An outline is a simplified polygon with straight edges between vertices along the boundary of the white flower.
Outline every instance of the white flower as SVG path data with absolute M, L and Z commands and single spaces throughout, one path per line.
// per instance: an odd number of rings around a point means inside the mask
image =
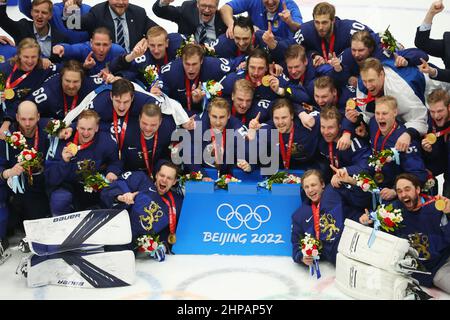
M 315 257 L 319 255 L 319 253 L 317 249 L 313 249 L 312 252 L 312 256 Z
M 94 192 L 93 191 L 93 188 L 88 186 L 84 186 L 84 191 L 90 193 Z
M 370 188 L 370 184 L 366 183 L 365 183 L 361 185 L 361 189 L 365 192 L 367 192 Z

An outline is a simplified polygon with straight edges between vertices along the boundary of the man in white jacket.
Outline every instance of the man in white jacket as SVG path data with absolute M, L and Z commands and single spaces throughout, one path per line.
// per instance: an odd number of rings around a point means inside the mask
M 370 119 L 374 114 L 375 108 L 375 99 L 385 95 L 389 95 L 396 98 L 398 105 L 398 120 L 404 123 L 408 131 L 400 136 L 395 146 L 398 151 L 406 151 L 412 139 L 420 140 L 420 137 L 426 134 L 428 126 L 427 123 L 427 109 L 424 95 L 426 83 L 425 78 L 416 67 L 407 67 L 399 69 L 389 62 L 383 62 L 383 65 L 378 59 L 372 58 L 368 58 L 361 67 L 361 76 L 358 82 L 356 104 L 361 112 L 354 108 L 346 107 L 346 118 L 354 125 L 358 125 L 358 120 L 361 114 L 363 122 L 368 123 Z M 343 139 L 350 139 L 350 133 L 345 133 Z M 351 124 L 348 125 L 343 128 L 349 128 L 351 132 Z

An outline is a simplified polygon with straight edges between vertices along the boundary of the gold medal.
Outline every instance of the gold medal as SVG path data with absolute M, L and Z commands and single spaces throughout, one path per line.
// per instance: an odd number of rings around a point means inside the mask
M 351 99 L 348 99 L 346 103 L 346 107 L 350 109 L 354 109 L 356 108 L 356 104 L 355 100 L 350 98 Z
M 5 99 L 10 100 L 14 98 L 15 94 L 14 90 L 9 88 L 5 89 L 5 90 L 3 94 Z
M 74 156 L 76 155 L 78 151 L 78 147 L 77 145 L 73 143 L 69 143 L 67 146 L 69 152 Z
M 262 77 L 261 81 L 262 85 L 268 87 L 270 84 L 270 75 L 266 75 Z
M 168 237 L 168 243 L 171 244 L 175 244 L 176 240 L 176 236 L 175 233 L 170 233 Z
M 435 201 L 435 208 L 439 211 L 443 211 L 445 209 L 446 205 L 445 200 L 441 199 L 439 199 Z
M 379 172 L 375 174 L 374 177 L 375 181 L 378 183 L 382 183 L 384 180 L 384 175 L 381 173 Z
M 426 139 L 432 146 L 435 142 L 436 144 L 437 139 L 436 135 L 434 133 L 430 133 L 426 135 Z

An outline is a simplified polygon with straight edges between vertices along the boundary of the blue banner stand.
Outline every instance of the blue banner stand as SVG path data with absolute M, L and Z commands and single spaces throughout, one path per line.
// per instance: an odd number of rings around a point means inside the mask
M 291 236 L 291 217 L 294 212 L 301 204 L 300 184 L 274 184 L 271 191 L 257 187 L 256 182 L 229 183 L 228 190 L 215 189 L 213 182 L 197 182 L 187 181 L 185 197 L 176 232 L 177 240 L 173 247 L 173 252 L 177 254 L 213 254 L 236 255 L 268 255 L 291 256 L 292 251 Z

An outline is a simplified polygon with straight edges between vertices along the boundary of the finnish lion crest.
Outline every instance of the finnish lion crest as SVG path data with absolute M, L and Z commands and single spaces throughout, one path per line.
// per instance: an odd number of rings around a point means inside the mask
M 333 241 L 338 233 L 340 232 L 340 230 L 336 225 L 336 221 L 330 213 L 326 214 L 321 215 L 319 222 L 320 228 L 321 228 L 321 232 L 325 234 L 327 233 L 326 237 L 326 241 Z
M 409 241 L 411 245 L 414 249 L 416 249 L 420 256 L 427 260 L 430 259 L 431 255 L 429 251 L 429 241 L 428 236 L 421 233 L 416 233 L 408 235 Z
M 159 220 L 163 215 L 164 214 L 160 207 L 156 202 L 152 201 L 149 205 L 148 207 L 144 207 L 144 212 L 147 213 L 147 216 L 141 215 L 139 217 L 140 222 L 141 226 L 144 230 L 148 231 L 152 230 L 153 226 L 153 223 L 158 222 Z

